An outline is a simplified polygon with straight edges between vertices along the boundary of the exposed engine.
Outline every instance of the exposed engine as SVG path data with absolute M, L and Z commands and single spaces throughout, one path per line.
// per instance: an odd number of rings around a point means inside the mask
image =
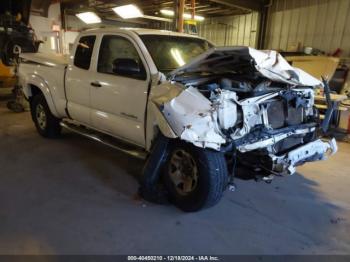
M 295 173 L 295 166 L 305 162 L 324 159 L 327 151 L 336 152 L 336 145 L 334 140 L 328 143 L 321 141 L 316 134 L 319 123 L 318 114 L 314 106 L 314 95 L 313 86 L 321 83 L 304 72 L 293 68 L 279 56 L 273 53 L 275 60 L 269 61 L 271 57 L 260 51 L 243 48 L 228 50 L 223 48 L 218 51 L 214 50 L 204 55 L 186 67 L 175 71 L 172 78 L 171 87 L 162 90 L 174 90 L 174 84 L 177 88 L 177 92 L 172 95 L 173 99 L 163 99 L 170 94 L 154 95 L 153 101 L 161 107 L 161 111 L 175 134 L 183 140 L 190 142 L 199 147 L 208 148 L 229 153 L 236 152 L 242 155 L 245 161 L 249 159 L 250 165 L 267 169 L 274 173 Z M 283 67 L 279 68 L 273 68 L 279 66 L 277 57 Z

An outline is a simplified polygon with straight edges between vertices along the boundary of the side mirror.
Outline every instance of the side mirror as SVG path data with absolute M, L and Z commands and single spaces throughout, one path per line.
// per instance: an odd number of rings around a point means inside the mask
M 140 79 L 146 79 L 146 75 L 144 71 L 140 66 L 136 60 L 127 58 L 118 58 L 120 59 L 115 59 L 113 62 L 113 73 L 123 76 Z

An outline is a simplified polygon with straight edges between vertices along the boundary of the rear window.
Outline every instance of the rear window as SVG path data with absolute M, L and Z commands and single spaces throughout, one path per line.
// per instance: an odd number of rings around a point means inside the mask
M 96 36 L 84 36 L 80 38 L 76 51 L 74 58 L 74 65 L 80 68 L 87 70 L 90 68 L 91 59 L 94 45 L 96 38 Z

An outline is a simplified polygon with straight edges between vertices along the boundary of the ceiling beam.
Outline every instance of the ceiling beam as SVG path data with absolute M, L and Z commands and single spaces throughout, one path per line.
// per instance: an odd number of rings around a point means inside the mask
M 245 10 L 254 11 L 261 11 L 261 10 L 263 6 L 261 1 L 259 0 L 211 0 L 209 1 L 213 2 L 231 7 Z
M 213 7 L 209 8 L 201 9 L 197 10 L 196 8 L 196 12 L 200 13 L 205 12 L 209 12 L 215 10 L 220 10 L 223 8 L 221 7 Z
M 146 21 L 142 21 L 139 19 L 127 19 L 117 18 L 113 16 L 108 16 L 102 19 L 102 20 L 104 24 L 114 25 L 113 22 L 118 22 L 128 24 L 138 24 L 146 26 L 149 23 Z
M 167 22 L 171 22 L 174 20 L 167 18 L 155 16 L 144 15 L 142 18 L 147 19 L 160 21 Z

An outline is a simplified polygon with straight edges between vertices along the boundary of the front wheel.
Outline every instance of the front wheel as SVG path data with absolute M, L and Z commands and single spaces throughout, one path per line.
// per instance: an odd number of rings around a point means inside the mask
M 168 157 L 164 172 L 164 183 L 169 194 L 170 201 L 175 205 L 184 211 L 189 212 L 193 212 L 210 207 L 218 203 L 228 182 L 228 177 L 226 161 L 223 153 L 200 148 L 196 147 L 191 144 L 178 141 L 171 148 Z
M 38 133 L 44 137 L 51 138 L 55 138 L 59 136 L 61 132 L 60 120 L 53 115 L 50 110 L 43 94 L 39 94 L 34 97 L 33 98 L 31 102 L 31 110 L 32 118 L 35 124 Z

